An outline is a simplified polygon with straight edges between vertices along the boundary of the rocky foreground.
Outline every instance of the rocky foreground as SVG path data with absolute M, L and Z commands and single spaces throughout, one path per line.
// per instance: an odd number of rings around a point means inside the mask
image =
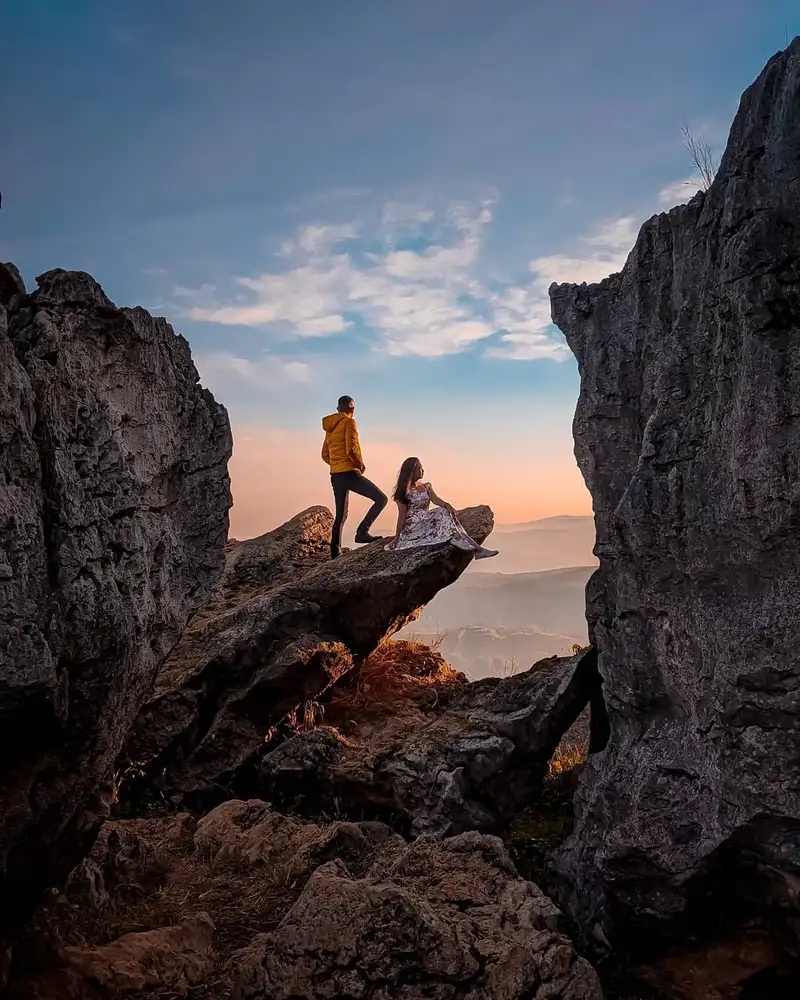
M 603 996 L 595 973 L 561 931 L 559 911 L 536 886 L 520 877 L 500 840 L 471 832 L 439 842 L 425 837 L 410 844 L 383 824 L 372 822 L 315 824 L 280 815 L 261 800 L 234 800 L 218 807 L 198 822 L 189 815 L 108 824 L 90 856 L 75 873 L 65 896 L 61 932 L 71 935 L 75 923 L 70 904 L 95 912 L 107 931 L 128 931 L 106 945 L 59 944 L 61 967 L 16 984 L 12 996 L 33 1000 L 57 997 L 112 996 L 144 990 L 147 996 L 235 997 L 239 1000 L 293 1000 L 298 997 L 427 1000 L 431 997 L 476 1000 L 490 997 L 589 1000 Z M 176 922 L 150 930 L 128 930 L 172 919 Z M 84 925 L 83 931 L 102 937 L 96 928 Z
M 582 380 L 575 430 L 577 456 L 595 504 L 600 566 L 588 588 L 591 648 L 541 662 L 518 675 L 469 684 L 430 649 L 390 638 L 468 567 L 469 556 L 447 545 L 393 554 L 374 544 L 331 563 L 325 558 L 330 512 L 314 507 L 257 540 L 226 543 L 231 436 L 225 411 L 201 388 L 185 341 L 141 309 L 117 309 L 88 274 L 49 271 L 29 295 L 12 265 L 0 265 L 0 943 L 0 987 L 21 1000 L 187 997 L 250 1000 L 590 1000 L 603 996 L 596 966 L 610 997 L 752 1000 L 800 994 L 800 788 L 797 763 L 800 657 L 800 39 L 772 60 L 744 97 L 717 177 L 708 192 L 644 225 L 624 271 L 595 286 L 554 286 L 552 311 L 578 358 Z M 493 529 L 490 509 L 461 511 L 465 526 L 479 542 Z

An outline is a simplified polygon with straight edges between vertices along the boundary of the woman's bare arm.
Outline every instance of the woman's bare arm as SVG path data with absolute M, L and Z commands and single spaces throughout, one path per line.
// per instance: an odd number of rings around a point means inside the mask
M 454 513 L 455 513 L 453 506 L 448 502 L 442 499 L 433 491 L 432 487 L 428 486 L 428 495 L 432 503 L 438 506 L 443 507 Z

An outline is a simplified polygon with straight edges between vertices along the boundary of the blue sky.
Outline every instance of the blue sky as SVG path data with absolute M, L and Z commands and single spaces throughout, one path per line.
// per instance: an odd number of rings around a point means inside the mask
M 30 285 L 41 271 L 57 266 L 89 270 L 118 304 L 142 304 L 166 316 L 190 339 L 203 379 L 228 406 L 238 439 L 234 482 L 241 511 L 257 497 L 272 462 L 305 484 L 247 514 L 247 531 L 327 494 L 318 456 L 319 418 L 344 391 L 357 397 L 362 435 L 380 453 L 382 475 L 410 450 L 435 456 L 450 490 L 483 490 L 487 498 L 506 520 L 589 509 L 571 454 L 570 422 L 578 387 L 576 367 L 549 318 L 546 290 L 550 280 L 594 280 L 620 267 L 643 219 L 691 195 L 691 167 L 680 136 L 684 121 L 721 149 L 740 95 L 769 56 L 800 30 L 796 0 L 674 0 L 670 4 L 629 0 L 378 0 L 211 1 L 5 0 L 0 57 L 5 140 L 0 151 L 0 256 L 17 262 Z

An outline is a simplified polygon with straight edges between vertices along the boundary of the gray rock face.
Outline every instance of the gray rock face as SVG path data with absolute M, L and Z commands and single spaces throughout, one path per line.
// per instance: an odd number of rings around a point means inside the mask
M 88 849 L 111 800 L 113 763 L 130 725 L 152 685 L 158 667 L 182 633 L 189 614 L 205 600 L 222 571 L 230 494 L 227 467 L 231 438 L 226 412 L 199 383 L 187 342 L 142 309 L 116 309 L 90 275 L 53 270 L 38 279 L 39 290 L 26 297 L 16 270 L 4 265 L 0 271 L 0 649 L 0 932 L 15 923 L 43 887 L 59 882 Z
M 767 920 L 789 937 L 796 935 L 800 873 L 800 243 L 800 43 L 773 58 L 743 97 L 718 174 L 708 193 L 645 223 L 623 271 L 594 286 L 561 285 L 551 288 L 552 313 L 578 359 L 582 386 L 574 424 L 577 460 L 594 499 L 600 567 L 588 588 L 588 612 L 610 715 L 611 738 L 606 751 L 591 759 L 577 800 L 577 829 L 560 854 L 565 902 L 587 932 L 599 924 L 612 943 L 666 932 L 708 915 Z
M 414 834 L 454 835 L 471 830 L 496 833 L 540 793 L 549 762 L 562 737 L 591 699 L 596 683 L 596 653 L 592 651 L 566 658 L 553 657 L 539 662 L 528 671 L 505 678 L 489 678 L 465 685 L 437 718 L 398 715 L 351 740 L 341 738 L 335 729 L 324 727 L 288 739 L 265 757 L 262 767 L 267 793 L 282 803 L 310 804 L 325 811 L 343 805 L 357 812 L 365 806 L 386 810 L 407 819 Z
M 224 586 L 192 624 L 160 672 L 154 693 L 141 711 L 126 749 L 127 758 L 163 791 L 206 803 L 230 789 L 247 791 L 260 780 L 257 765 L 271 729 L 304 702 L 316 698 L 363 657 L 368 656 L 384 638 L 408 623 L 437 592 L 455 581 L 467 567 L 472 556 L 448 544 L 388 553 L 381 541 L 331 560 L 326 557 L 332 519 L 327 509 L 309 509 L 262 538 L 230 545 Z M 493 515 L 486 506 L 460 511 L 463 526 L 481 543 L 493 529 Z

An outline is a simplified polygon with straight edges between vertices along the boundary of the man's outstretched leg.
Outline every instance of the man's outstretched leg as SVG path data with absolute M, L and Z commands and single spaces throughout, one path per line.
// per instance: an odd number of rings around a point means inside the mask
M 341 539 L 343 527 L 347 519 L 349 506 L 349 480 L 353 473 L 349 472 L 331 474 L 331 481 L 334 495 L 335 507 L 335 514 L 331 538 L 331 558 L 337 558 L 341 552 Z
M 359 473 L 353 473 L 353 479 L 348 488 L 353 492 L 372 500 L 373 504 L 360 524 L 356 532 L 355 539 L 356 543 L 365 544 L 380 540 L 378 536 L 371 536 L 370 530 L 375 521 L 387 505 L 388 499 L 378 486 Z

